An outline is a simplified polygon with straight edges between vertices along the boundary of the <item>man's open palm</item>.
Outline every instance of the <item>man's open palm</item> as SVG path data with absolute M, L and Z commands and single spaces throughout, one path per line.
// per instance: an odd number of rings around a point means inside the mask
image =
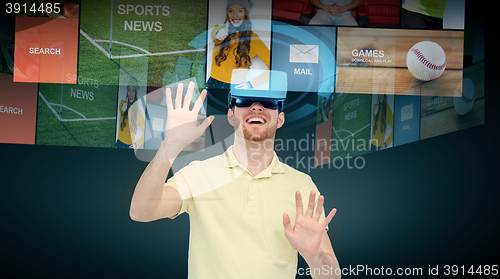
M 335 215 L 337 209 L 333 208 L 323 222 L 319 222 L 323 209 L 324 197 L 320 195 L 315 211 L 315 200 L 316 192 L 312 191 L 309 198 L 309 202 L 306 215 L 304 215 L 301 195 L 298 190 L 295 195 L 296 199 L 296 219 L 293 229 L 291 225 L 290 217 L 285 212 L 283 215 L 283 223 L 285 230 L 285 235 L 293 248 L 299 252 L 304 257 L 313 257 L 319 253 L 322 236 L 325 232 L 327 226 Z
M 205 130 L 210 124 L 214 117 L 208 117 L 199 127 L 197 124 L 198 115 L 206 95 L 206 90 L 202 91 L 200 96 L 195 103 L 193 109 L 190 111 L 190 105 L 193 94 L 194 87 L 194 83 L 190 81 L 185 97 L 183 99 L 183 85 L 181 82 L 178 86 L 174 104 L 172 100 L 170 88 L 167 88 L 166 93 L 166 101 L 168 112 L 165 133 L 165 141 L 167 145 L 173 145 L 178 146 L 182 149 L 189 144 L 202 135 Z

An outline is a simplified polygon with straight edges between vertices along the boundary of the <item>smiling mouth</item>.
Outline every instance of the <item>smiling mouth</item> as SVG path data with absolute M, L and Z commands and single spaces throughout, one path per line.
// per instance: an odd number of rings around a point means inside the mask
M 240 22 L 242 20 L 238 19 L 234 19 L 232 20 L 234 24 L 235 22 L 236 24 Z
M 246 122 L 250 124 L 264 124 L 267 122 L 263 119 L 258 117 L 251 117 L 253 118 L 249 118 Z

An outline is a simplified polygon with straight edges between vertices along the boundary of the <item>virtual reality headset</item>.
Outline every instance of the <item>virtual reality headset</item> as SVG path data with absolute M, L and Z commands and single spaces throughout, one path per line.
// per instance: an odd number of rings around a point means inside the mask
M 250 107 L 253 103 L 258 102 L 264 107 L 270 109 L 277 109 L 282 112 L 287 92 L 287 73 L 280 71 L 249 69 L 235 69 L 232 73 L 230 92 L 228 96 L 228 105 L 231 110 L 235 107 Z

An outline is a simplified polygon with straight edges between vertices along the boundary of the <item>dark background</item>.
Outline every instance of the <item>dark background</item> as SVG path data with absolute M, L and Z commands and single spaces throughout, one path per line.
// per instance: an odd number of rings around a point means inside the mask
M 309 173 L 326 199 L 325 209 L 337 208 L 338 212 L 331 224 L 329 234 L 341 267 L 364 265 L 374 268 L 422 267 L 425 275 L 429 266 L 440 265 L 440 273 L 445 265 L 500 265 L 499 254 L 500 185 L 498 177 L 500 166 L 498 95 L 498 49 L 493 35 L 498 33 L 494 18 L 486 15 L 486 7 L 478 7 L 476 12 L 486 17 L 486 33 L 485 70 L 486 117 L 484 125 L 366 155 L 366 166 L 362 169 L 317 169 Z M 136 159 L 132 150 L 0 144 L 0 210 L 2 214 L 0 236 L 0 274 L 12 278 L 42 277 L 67 278 L 143 277 L 148 278 L 186 278 L 189 225 L 188 215 L 184 214 L 175 220 L 161 220 L 150 223 L 133 222 L 127 215 L 134 187 L 147 164 Z

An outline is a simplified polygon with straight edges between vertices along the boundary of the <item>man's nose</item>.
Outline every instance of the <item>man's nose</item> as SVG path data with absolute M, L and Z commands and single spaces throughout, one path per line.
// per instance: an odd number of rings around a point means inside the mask
M 254 102 L 251 107 L 251 110 L 254 111 L 263 111 L 263 107 L 260 102 Z

